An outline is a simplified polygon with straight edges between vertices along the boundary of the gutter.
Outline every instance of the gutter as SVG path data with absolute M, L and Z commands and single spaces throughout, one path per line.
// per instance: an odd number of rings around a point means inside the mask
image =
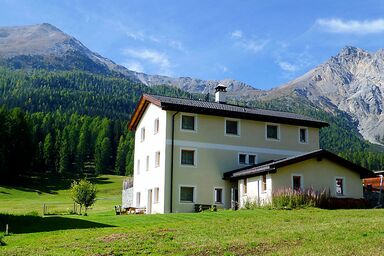
M 174 212 L 173 211 L 173 181 L 174 163 L 174 126 L 175 116 L 180 112 L 178 111 L 172 115 L 172 130 L 171 147 L 171 168 L 170 172 L 171 177 L 170 188 L 170 213 Z

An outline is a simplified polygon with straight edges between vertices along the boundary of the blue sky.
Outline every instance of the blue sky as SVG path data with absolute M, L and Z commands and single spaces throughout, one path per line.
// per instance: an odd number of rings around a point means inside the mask
M 384 1 L 319 1 L 283 1 L 263 0 L 255 1 L 229 1 L 225 0 L 217 1 L 160 1 L 131 0 L 121 1 L 78 1 L 0 0 L 0 26 L 27 25 L 48 22 L 78 39 L 90 49 L 130 69 L 151 74 L 159 74 L 173 76 L 187 76 L 204 79 L 218 79 L 231 78 L 245 82 L 257 88 L 268 89 L 282 84 L 305 73 L 335 55 L 346 45 L 356 46 L 372 52 L 384 47 Z

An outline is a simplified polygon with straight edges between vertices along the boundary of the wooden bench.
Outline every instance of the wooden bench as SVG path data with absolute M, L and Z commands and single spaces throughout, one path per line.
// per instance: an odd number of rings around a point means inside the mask
M 217 206 L 215 205 L 199 204 L 195 204 L 194 207 L 195 208 L 195 212 L 201 212 L 206 210 L 210 210 L 217 211 Z

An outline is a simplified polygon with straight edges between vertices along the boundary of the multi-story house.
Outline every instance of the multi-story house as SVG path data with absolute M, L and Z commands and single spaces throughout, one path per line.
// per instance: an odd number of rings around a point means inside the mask
M 368 171 L 324 150 L 319 150 L 319 130 L 329 124 L 298 114 L 250 108 L 227 104 L 225 98 L 226 88 L 219 85 L 216 89 L 215 102 L 210 102 L 153 95 L 143 95 L 129 123 L 129 129 L 135 132 L 133 199 L 133 206 L 146 208 L 147 213 L 191 212 L 196 204 L 214 205 L 227 209 L 237 201 L 241 206 L 247 200 L 254 200 L 262 203 L 270 200 L 274 189 L 285 187 L 300 189 L 310 186 L 315 189 L 328 187 L 335 196 L 357 198 L 363 197 L 361 179 Z

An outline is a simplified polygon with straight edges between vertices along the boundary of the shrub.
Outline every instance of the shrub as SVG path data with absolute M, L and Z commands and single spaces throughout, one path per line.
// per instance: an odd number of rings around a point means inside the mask
M 5 237 L 4 233 L 0 233 L 0 246 L 3 246 L 7 244 L 3 241 L 4 235 Z
M 329 197 L 330 199 L 329 193 L 325 189 L 321 191 L 316 191 L 312 189 L 298 190 L 294 190 L 290 188 L 283 188 L 285 189 L 280 189 L 272 193 L 272 206 L 276 208 L 285 209 L 291 209 L 303 207 L 319 207 L 323 208 L 327 204 Z

